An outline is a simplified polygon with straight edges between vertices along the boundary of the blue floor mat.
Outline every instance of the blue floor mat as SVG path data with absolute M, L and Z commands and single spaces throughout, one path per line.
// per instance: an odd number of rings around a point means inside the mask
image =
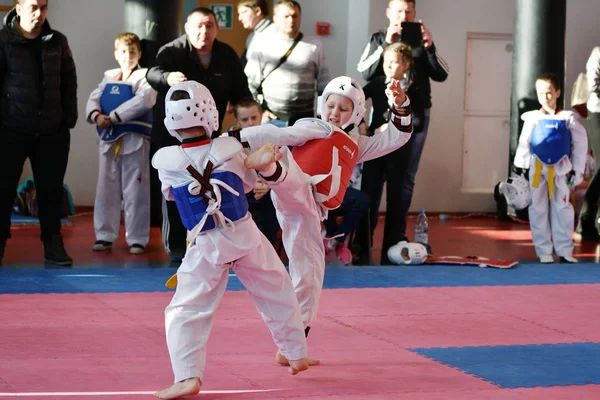
M 14 224 L 38 224 L 40 223 L 38 218 L 36 217 L 30 216 L 26 216 L 19 214 L 13 212 L 12 214 L 11 212 L 11 223 Z M 69 225 L 73 223 L 69 220 L 64 218 L 60 220 L 62 224 Z
M 539 285 L 566 284 L 600 284 L 600 264 L 593 263 L 576 265 L 562 264 L 543 265 L 539 264 L 521 264 L 515 268 L 503 270 L 499 269 L 462 266 L 449 266 L 429 265 L 405 267 L 348 267 L 330 266 L 326 269 L 324 285 L 325 289 L 356 288 L 451 287 L 468 286 Z M 122 262 L 108 263 L 96 262 L 94 263 L 78 263 L 75 268 L 63 268 L 39 263 L 7 265 L 0 267 L 0 294 L 37 293 L 74 293 L 141 292 L 170 291 L 163 285 L 169 277 L 176 272 L 176 268 L 169 268 L 170 262 Z M 227 290 L 244 290 L 242 286 L 235 276 L 231 276 Z
M 600 343 L 571 343 L 565 344 L 521 345 L 448 348 L 410 349 L 412 351 L 452 367 L 481 378 L 504 388 L 525 388 L 596 384 L 600 384 Z

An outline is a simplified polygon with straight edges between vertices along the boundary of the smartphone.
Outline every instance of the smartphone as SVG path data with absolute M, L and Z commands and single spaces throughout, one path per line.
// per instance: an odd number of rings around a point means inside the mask
M 402 27 L 400 41 L 411 46 L 413 48 L 420 47 L 422 43 L 421 23 L 415 22 L 401 22 L 401 29 Z

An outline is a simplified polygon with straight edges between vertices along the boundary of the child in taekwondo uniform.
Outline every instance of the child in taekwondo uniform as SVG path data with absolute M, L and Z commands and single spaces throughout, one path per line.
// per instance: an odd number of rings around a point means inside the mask
M 570 187 L 575 187 L 583 181 L 588 150 L 586 131 L 576 118 L 573 112 L 561 110 L 557 107 L 557 100 L 560 95 L 560 87 L 558 77 L 552 73 L 541 74 L 535 83 L 538 100 L 543 107 L 539 110 L 526 112 L 522 116 L 524 123 L 514 161 L 516 167 L 529 170 L 529 177 L 531 196 L 531 203 L 528 209 L 530 225 L 535 251 L 541 263 L 554 263 L 553 248 L 561 262 L 574 263 L 579 261 L 573 257 L 574 210 L 570 200 Z
M 282 146 L 283 158 L 279 161 L 261 162 L 260 154 L 251 154 L 246 161 L 246 166 L 256 169 L 271 188 L 271 194 L 282 231 L 283 243 L 289 259 L 290 272 L 302 313 L 302 317 L 308 335 L 309 324 L 316 319 L 319 299 L 322 290 L 325 267 L 325 251 L 321 234 L 321 222 L 327 215 L 327 211 L 338 207 L 344 197 L 355 164 L 390 153 L 405 144 L 410 138 L 412 129 L 410 101 L 401 88 L 400 81 L 392 80 L 385 91 L 392 105 L 388 126 L 377 135 L 370 137 L 359 135 L 353 128 L 362 121 L 365 110 L 365 97 L 361 87 L 353 78 L 342 76 L 330 81 L 319 98 L 319 111 L 321 119 L 307 118 L 297 121 L 292 127 L 280 128 L 268 124 L 228 133 L 256 150 L 268 142 L 283 146 L 297 146 L 292 150 Z M 275 359 L 282 364 L 288 364 L 284 355 L 279 351 Z M 317 364 L 318 360 L 309 360 L 309 364 Z
M 259 230 L 249 214 L 245 192 L 252 190 L 256 181 L 256 172 L 243 166 L 246 156 L 240 143 L 232 138 L 209 138 L 218 128 L 218 112 L 212 96 L 206 87 L 194 81 L 188 81 L 171 87 L 167 94 L 165 125 L 171 134 L 181 141 L 181 145 L 162 148 L 153 157 L 152 164 L 158 171 L 165 197 L 175 201 L 184 224 L 189 232 L 188 239 L 190 243 L 177 274 L 177 286 L 175 295 L 165 311 L 166 338 L 175 378 L 174 385 L 155 394 L 157 398 L 168 399 L 197 394 L 200 390 L 206 361 L 206 345 L 212 326 L 215 312 L 226 289 L 229 268 L 233 268 L 237 276 L 244 285 L 270 330 L 280 351 L 290 362 L 289 372 L 294 375 L 308 368 L 306 339 L 300 311 L 293 287 L 286 270 L 272 246 Z M 267 144 L 255 154 L 262 159 L 272 161 L 282 158 L 276 146 Z

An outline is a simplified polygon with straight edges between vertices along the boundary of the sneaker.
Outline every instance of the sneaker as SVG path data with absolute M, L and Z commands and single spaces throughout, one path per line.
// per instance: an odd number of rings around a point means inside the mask
M 589 242 L 600 241 L 600 235 L 596 232 L 585 232 L 579 233 L 575 232 L 573 236 L 573 241 L 576 243 Z
M 0 241 L 0 265 L 2 265 L 2 262 L 5 251 L 6 245 L 6 241 Z
M 174 249 L 170 251 L 170 256 L 171 262 L 181 262 L 183 259 L 184 258 L 186 249 Z
M 44 245 L 45 261 L 54 264 L 64 266 L 70 266 L 73 264 L 73 260 L 69 257 L 65 250 L 64 245 L 63 238 L 61 234 L 54 234 L 48 239 L 44 240 Z
M 92 250 L 95 251 L 103 251 L 108 250 L 112 248 L 112 243 L 107 241 L 101 240 L 97 240 L 92 247 Z
M 580 262 L 575 258 L 571 256 L 563 256 L 565 257 L 560 257 L 559 262 L 562 263 L 567 263 L 572 264 Z
M 133 244 L 130 248 L 129 250 L 130 254 L 143 254 L 145 251 L 145 247 L 139 244 Z
M 554 259 L 552 255 L 543 255 L 539 257 L 541 263 L 546 264 L 554 263 Z
M 329 239 L 324 238 L 323 241 L 323 242 L 325 253 L 326 256 L 335 250 L 329 246 Z
M 345 265 L 349 264 L 352 260 L 352 254 L 345 243 L 346 242 L 342 242 L 335 248 L 336 255 L 339 261 Z

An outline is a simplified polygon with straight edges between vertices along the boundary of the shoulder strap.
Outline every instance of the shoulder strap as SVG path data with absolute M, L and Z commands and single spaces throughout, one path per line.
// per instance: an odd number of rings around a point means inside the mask
M 281 58 L 276 66 L 264 76 L 259 85 L 259 94 L 263 93 L 262 92 L 262 86 L 264 82 L 270 74 L 282 65 L 288 58 L 291 54 L 298 43 L 298 42 L 302 40 L 303 36 L 303 32 L 300 32 L 290 47 L 287 51 Z

